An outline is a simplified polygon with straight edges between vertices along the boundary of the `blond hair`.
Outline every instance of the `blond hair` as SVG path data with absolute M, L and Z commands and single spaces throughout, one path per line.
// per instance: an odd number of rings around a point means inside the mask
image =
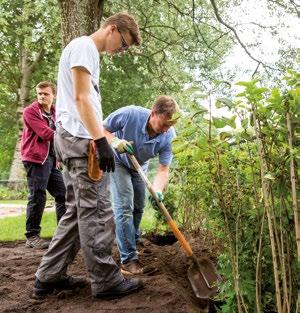
M 118 30 L 125 33 L 128 32 L 132 38 L 133 42 L 133 45 L 137 45 L 136 46 L 140 45 L 142 41 L 138 24 L 137 23 L 132 16 L 125 12 L 121 12 L 113 15 L 107 18 L 103 25 L 103 29 L 109 25 L 116 25 Z

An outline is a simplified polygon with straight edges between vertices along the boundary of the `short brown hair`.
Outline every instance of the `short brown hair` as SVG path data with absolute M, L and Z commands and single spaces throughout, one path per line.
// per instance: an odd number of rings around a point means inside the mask
M 41 89 L 49 87 L 51 88 L 54 95 L 56 94 L 56 85 L 51 82 L 47 81 L 41 81 L 43 82 L 39 82 L 36 86 L 36 88 L 40 88 Z
M 125 12 L 121 12 L 113 15 L 107 18 L 103 25 L 103 29 L 104 28 L 109 25 L 115 24 L 120 32 L 128 32 L 131 36 L 133 41 L 133 45 L 139 46 L 140 45 L 142 41 L 138 24 L 137 23 L 132 16 Z
M 156 114 L 161 114 L 165 115 L 169 118 L 172 118 L 172 115 L 177 112 L 181 112 L 177 103 L 172 97 L 164 95 L 160 95 L 162 96 L 158 96 L 153 105 L 152 110 L 152 111 L 158 113 Z

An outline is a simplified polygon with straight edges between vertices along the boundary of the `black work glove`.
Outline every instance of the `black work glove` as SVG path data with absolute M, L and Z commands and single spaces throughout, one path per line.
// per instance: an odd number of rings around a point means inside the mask
M 113 151 L 106 138 L 107 137 L 103 137 L 96 140 L 94 140 L 98 154 L 98 160 L 100 169 L 104 171 L 105 172 L 114 172 L 115 168 L 115 164 Z

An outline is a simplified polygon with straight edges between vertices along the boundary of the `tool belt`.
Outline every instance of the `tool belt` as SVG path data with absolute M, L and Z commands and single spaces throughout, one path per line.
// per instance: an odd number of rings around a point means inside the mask
M 99 169 L 99 164 L 98 162 L 96 149 L 94 141 L 90 139 L 89 141 L 88 154 L 88 176 L 91 180 L 96 182 L 101 180 L 102 174 L 103 176 L 103 171 Z

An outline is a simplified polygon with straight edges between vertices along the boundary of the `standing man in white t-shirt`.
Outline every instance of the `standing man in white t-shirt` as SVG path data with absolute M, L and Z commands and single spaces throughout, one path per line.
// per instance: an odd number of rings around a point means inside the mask
M 88 283 L 84 279 L 67 276 L 68 265 L 73 261 L 81 246 L 83 255 L 90 280 L 93 297 L 100 298 L 106 296 L 118 296 L 127 294 L 142 288 L 142 282 L 138 279 L 128 279 L 124 278 L 112 257 L 112 246 L 114 239 L 114 219 L 111 205 L 109 189 L 109 172 L 113 172 L 115 167 L 113 152 L 104 135 L 102 120 L 101 98 L 99 92 L 99 52 L 105 52 L 111 55 L 126 51 L 131 45 L 139 45 L 141 41 L 139 28 L 133 17 L 125 13 L 118 13 L 108 18 L 100 29 L 91 35 L 74 39 L 63 50 L 59 64 L 58 78 L 57 109 L 57 130 L 54 141 L 57 158 L 65 164 L 64 180 L 66 187 L 66 205 L 67 211 L 61 220 L 47 252 L 44 256 L 36 273 L 36 278 L 33 291 L 34 297 L 42 297 L 56 290 L 72 290 L 83 287 Z M 88 177 L 88 146 L 90 138 L 94 140 L 100 168 L 104 173 L 100 181 L 95 182 Z

